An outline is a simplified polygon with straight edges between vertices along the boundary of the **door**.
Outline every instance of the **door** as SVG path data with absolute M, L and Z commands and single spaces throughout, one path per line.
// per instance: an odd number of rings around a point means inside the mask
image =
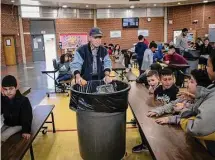
M 34 62 L 39 61 L 45 61 L 45 51 L 44 42 L 43 35 L 32 35 L 32 42 L 33 56 L 33 60 Z
M 5 61 L 6 65 L 15 65 L 17 64 L 16 61 L 15 47 L 15 43 L 14 38 L 13 36 L 5 36 L 3 37 L 4 43 L 4 49 Z

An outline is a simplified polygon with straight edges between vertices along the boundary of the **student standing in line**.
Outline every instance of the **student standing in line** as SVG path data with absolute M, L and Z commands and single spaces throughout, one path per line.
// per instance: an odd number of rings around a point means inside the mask
M 175 47 L 180 49 L 180 53 L 178 53 L 184 55 L 184 52 L 188 52 L 188 37 L 187 39 L 188 30 L 189 29 L 185 28 L 183 30 L 182 28 L 182 33 L 178 36 L 176 38 L 176 43 Z
M 151 42 L 149 46 L 149 49 L 146 49 L 144 53 L 143 58 L 141 70 L 142 73 L 148 69 L 149 69 L 152 64 L 153 64 L 153 57 L 155 52 L 157 48 L 157 44 L 155 42 Z
M 139 67 L 139 74 L 141 74 L 141 70 L 143 59 L 144 54 L 145 50 L 149 47 L 144 43 L 144 37 L 141 35 L 139 35 L 138 38 L 139 42 L 135 45 L 135 52 L 137 55 L 137 60 Z

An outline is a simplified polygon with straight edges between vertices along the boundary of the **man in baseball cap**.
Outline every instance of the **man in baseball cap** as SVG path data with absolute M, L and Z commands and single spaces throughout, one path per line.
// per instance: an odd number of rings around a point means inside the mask
M 100 29 L 96 27 L 95 27 L 90 30 L 89 35 L 89 43 L 82 46 L 77 49 L 73 60 L 70 65 L 71 70 L 75 77 L 75 82 L 81 85 L 87 84 L 86 83 L 86 81 L 95 80 L 100 80 L 104 79 L 107 83 L 111 83 L 111 78 L 109 77 L 112 66 L 111 60 L 107 51 L 101 44 L 102 33 Z

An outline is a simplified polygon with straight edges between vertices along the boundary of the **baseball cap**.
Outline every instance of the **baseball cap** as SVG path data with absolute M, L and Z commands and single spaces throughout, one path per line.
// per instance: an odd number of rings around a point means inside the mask
M 96 27 L 93 27 L 90 31 L 89 35 L 93 37 L 102 37 L 103 33 L 101 32 L 100 28 Z

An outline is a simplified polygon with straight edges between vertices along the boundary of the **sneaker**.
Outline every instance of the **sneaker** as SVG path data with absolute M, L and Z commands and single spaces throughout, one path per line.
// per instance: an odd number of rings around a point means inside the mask
M 145 145 L 141 144 L 140 145 L 133 147 L 132 150 L 133 153 L 139 153 L 144 151 L 148 151 L 147 147 Z

